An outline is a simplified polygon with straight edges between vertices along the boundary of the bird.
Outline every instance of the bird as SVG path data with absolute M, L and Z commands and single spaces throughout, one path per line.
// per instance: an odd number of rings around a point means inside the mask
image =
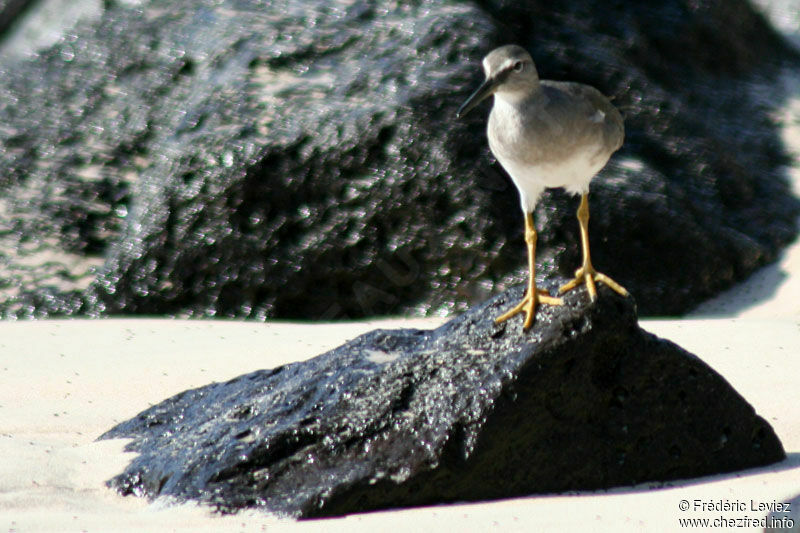
M 499 324 L 521 313 L 525 314 L 523 329 L 528 330 L 534 321 L 537 304 L 562 305 L 563 299 L 535 286 L 535 256 L 537 237 L 533 215 L 536 204 L 544 189 L 561 187 L 568 193 L 581 196 L 577 214 L 580 231 L 583 260 L 573 279 L 558 289 L 560 296 L 585 283 L 591 302 L 597 299 L 596 283 L 601 282 L 624 297 L 628 295 L 627 290 L 608 276 L 595 270 L 591 260 L 588 230 L 589 211 L 588 198 L 590 181 L 606 165 L 612 154 L 622 146 L 624 138 L 623 117 L 606 96 L 594 87 L 576 82 L 541 80 L 531 56 L 523 47 L 511 44 L 494 49 L 481 61 L 486 79 L 457 111 L 457 118 L 462 118 L 486 98 L 493 95 L 494 100 L 488 121 L 487 133 L 490 150 L 508 174 L 518 190 L 525 223 L 524 235 L 528 253 L 528 287 L 523 299 L 514 307 L 494 320 Z

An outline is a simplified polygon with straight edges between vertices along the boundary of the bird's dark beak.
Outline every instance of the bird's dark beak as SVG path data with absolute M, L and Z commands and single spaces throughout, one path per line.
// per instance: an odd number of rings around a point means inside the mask
M 482 101 L 493 93 L 498 83 L 496 79 L 492 78 L 488 78 L 478 88 L 462 105 L 457 112 L 457 118 L 462 118 Z

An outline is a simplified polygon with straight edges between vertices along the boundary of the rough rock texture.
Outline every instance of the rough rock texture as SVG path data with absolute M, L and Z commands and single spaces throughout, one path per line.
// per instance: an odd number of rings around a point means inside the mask
M 102 437 L 134 437 L 128 449 L 141 454 L 110 484 L 124 494 L 196 499 L 229 510 L 253 506 L 296 517 L 340 514 L 383 508 L 493 499 L 539 493 L 602 488 L 728 472 L 783 460 L 783 447 L 767 422 L 720 376 L 697 357 L 638 328 L 633 299 L 623 299 L 602 285 L 598 302 L 590 305 L 584 289 L 569 293 L 565 307 L 542 307 L 530 332 L 522 333 L 520 318 L 496 326 L 493 318 L 522 295 L 515 288 L 434 330 L 374 330 L 311 360 L 253 373 L 178 394 L 110 430 Z
M 678 313 L 768 263 L 795 234 L 798 203 L 790 194 L 780 166 L 787 160 L 768 112 L 783 101 L 774 84 L 779 66 L 798 66 L 798 61 L 745 1 L 618 3 L 483 2 L 478 4 L 428 0 L 417 3 L 224 0 L 150 0 L 133 7 L 109 1 L 100 20 L 82 24 L 33 60 L 0 65 L 0 312 L 7 316 L 121 313 L 203 316 L 338 318 L 402 312 L 453 312 L 525 277 L 525 254 L 517 192 L 487 152 L 484 108 L 460 124 L 452 119 L 458 106 L 480 80 L 479 59 L 496 44 L 518 42 L 531 50 L 544 77 L 584 81 L 614 95 L 627 120 L 627 144 L 593 186 L 591 227 L 595 264 L 633 291 L 643 313 Z M 570 274 L 579 264 L 576 201 L 557 191 L 546 194 L 538 211 L 540 273 L 549 277 Z
M 151 0 L 134 7 L 111 1 L 98 21 L 81 25 L 34 59 L 0 66 L 0 288 L 0 311 L 7 316 L 126 313 L 204 316 L 338 318 L 402 312 L 441 313 L 456 311 L 526 277 L 526 261 L 517 191 L 490 156 L 484 133 L 486 106 L 459 123 L 454 111 L 481 79 L 480 58 L 495 45 L 517 41 L 531 50 L 543 77 L 583 81 L 611 94 L 626 116 L 627 144 L 593 186 L 591 228 L 595 263 L 633 291 L 643 313 L 679 313 L 770 261 L 795 235 L 798 203 L 790 194 L 781 167 L 787 160 L 769 113 L 785 98 L 774 86 L 780 66 L 798 67 L 798 61 L 745 1 L 620 3 L 482 2 L 477 4 L 431 0 L 413 3 L 351 1 Z M 569 275 L 579 264 L 577 201 L 557 191 L 546 194 L 537 212 L 541 275 Z

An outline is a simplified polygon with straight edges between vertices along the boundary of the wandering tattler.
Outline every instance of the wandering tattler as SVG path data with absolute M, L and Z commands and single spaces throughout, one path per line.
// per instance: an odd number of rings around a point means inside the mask
M 486 80 L 459 109 L 457 116 L 462 117 L 488 96 L 494 95 L 494 103 L 488 120 L 488 137 L 490 149 L 518 187 L 525 220 L 525 239 L 528 250 L 529 280 L 527 292 L 519 304 L 495 320 L 498 324 L 520 313 L 525 312 L 524 330 L 533 324 L 537 303 L 560 305 L 562 301 L 535 286 L 535 251 L 537 236 L 533 219 L 535 204 L 546 187 L 562 187 L 569 193 L 582 195 L 577 213 L 582 241 L 583 261 L 573 280 L 559 288 L 560 295 L 585 282 L 592 301 L 597 297 L 595 282 L 602 282 L 620 294 L 627 295 L 627 291 L 609 277 L 595 270 L 590 259 L 588 232 L 588 194 L 590 181 L 622 144 L 624 136 L 624 127 L 621 115 L 605 96 L 593 87 L 579 83 L 540 80 L 531 56 L 520 46 L 508 45 L 493 50 L 482 60 Z

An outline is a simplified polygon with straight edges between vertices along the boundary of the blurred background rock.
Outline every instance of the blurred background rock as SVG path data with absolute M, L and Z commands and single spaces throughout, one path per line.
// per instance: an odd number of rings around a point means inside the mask
M 783 135 L 787 108 L 798 95 L 792 79 L 800 64 L 792 29 L 798 19 L 796 2 L 694 1 L 664 0 L 644 5 L 621 2 L 452 2 L 430 0 L 410 3 L 351 1 L 163 0 L 93 1 L 0 1 L 0 312 L 6 317 L 131 314 L 213 317 L 335 319 L 391 314 L 452 315 L 526 278 L 526 262 L 517 192 L 488 150 L 484 129 L 488 104 L 463 122 L 454 121 L 455 110 L 482 78 L 479 59 L 493 47 L 515 41 L 531 51 L 542 78 L 584 81 L 612 96 L 626 118 L 626 143 L 592 185 L 590 226 L 594 264 L 631 290 L 643 315 L 681 314 L 770 262 L 795 238 L 800 207 L 788 179 L 794 159 Z M 539 274 L 549 283 L 571 274 L 580 262 L 576 198 L 550 190 L 537 208 Z

